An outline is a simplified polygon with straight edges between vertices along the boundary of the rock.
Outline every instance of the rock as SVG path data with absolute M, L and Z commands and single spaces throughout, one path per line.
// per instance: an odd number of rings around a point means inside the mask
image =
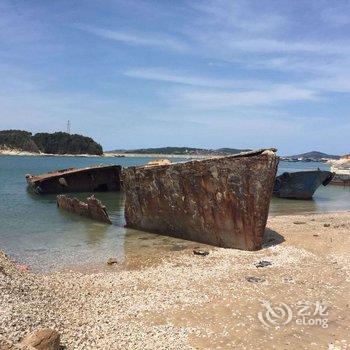
M 261 268 L 272 265 L 272 263 L 268 261 L 263 260 L 256 264 L 254 265 L 258 268 Z
M 27 346 L 28 347 L 32 347 L 37 350 L 60 350 L 60 335 L 57 331 L 50 329 L 42 329 L 33 332 L 28 335 L 23 339 L 19 345 L 23 347 Z
M 24 264 L 16 264 L 16 266 L 20 271 L 27 272 L 29 271 L 29 266 Z
M 325 227 L 330 227 L 330 224 L 329 223 L 325 223 L 324 226 Z
M 313 234 L 314 237 L 319 237 L 319 234 Z
M 299 225 L 306 224 L 306 222 L 300 221 L 296 221 L 292 223 L 295 223 L 293 224 Z
M 246 279 L 248 282 L 255 283 L 261 283 L 267 280 L 263 277 L 248 276 L 250 277 L 246 277 Z
M 207 251 L 194 249 L 193 252 L 195 255 L 205 256 L 209 255 L 209 252 Z
M 116 258 L 112 258 L 112 257 L 108 259 L 107 262 L 108 265 L 118 264 L 118 260 Z

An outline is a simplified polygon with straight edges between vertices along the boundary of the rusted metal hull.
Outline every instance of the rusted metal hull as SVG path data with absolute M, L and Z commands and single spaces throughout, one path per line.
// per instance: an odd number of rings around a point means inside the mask
M 26 175 L 26 179 L 29 186 L 36 194 L 54 194 L 74 192 L 84 192 L 107 191 L 119 191 L 121 187 L 120 178 L 121 170 L 121 166 L 113 165 L 108 166 L 100 166 L 77 169 L 70 169 L 58 170 L 54 172 L 36 176 Z
M 58 207 L 65 210 L 75 214 L 106 223 L 111 224 L 111 221 L 106 210 L 106 207 L 97 199 L 94 196 L 88 197 L 86 203 L 74 197 L 74 198 L 67 197 L 66 195 L 57 195 L 57 203 Z
M 329 184 L 333 178 L 334 174 L 328 171 L 322 171 L 318 170 L 316 171 L 311 171 L 291 172 L 293 173 L 286 172 L 276 178 L 273 194 L 278 197 L 282 198 L 299 199 L 312 199 L 314 193 L 321 184 L 325 186 Z
M 275 178 L 278 163 L 278 159 L 273 150 L 261 150 L 244 154 L 154 167 L 131 167 L 123 170 L 122 178 L 126 198 L 125 205 L 126 226 L 142 230 L 223 247 L 250 250 L 258 250 L 261 246 L 265 227 L 268 215 L 269 205 Z

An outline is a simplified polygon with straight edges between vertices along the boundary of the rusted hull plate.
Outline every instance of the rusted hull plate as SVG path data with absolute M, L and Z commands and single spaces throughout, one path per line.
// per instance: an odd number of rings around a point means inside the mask
M 74 192 L 87 192 L 110 191 L 119 191 L 121 186 L 120 181 L 121 166 L 112 165 L 110 166 L 100 166 L 77 169 L 58 170 L 52 173 L 43 174 L 38 176 L 26 175 L 26 179 L 29 186 L 36 194 L 54 194 Z
M 94 196 L 88 197 L 86 203 L 74 197 L 72 198 L 65 195 L 57 195 L 57 206 L 62 209 L 78 215 L 83 216 L 88 218 L 106 223 L 111 224 L 111 221 L 106 210 L 106 207 L 97 199 Z
M 260 249 L 267 219 L 270 199 L 272 192 L 278 163 L 278 159 L 272 150 L 260 150 L 245 154 L 169 165 L 150 167 L 131 167 L 123 170 L 122 174 L 124 191 L 126 196 L 125 209 L 126 226 L 133 228 L 223 247 L 250 250 Z

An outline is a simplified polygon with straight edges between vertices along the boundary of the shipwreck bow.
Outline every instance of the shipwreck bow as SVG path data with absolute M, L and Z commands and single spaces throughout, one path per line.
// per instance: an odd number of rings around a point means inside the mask
M 261 247 L 268 214 L 270 198 L 272 193 L 278 162 L 275 149 L 268 149 L 243 153 L 236 155 L 172 164 L 168 164 L 150 167 L 131 167 L 123 170 L 122 174 L 124 191 L 126 196 L 125 207 L 126 226 L 142 230 L 229 248 L 236 248 L 248 250 L 255 250 Z

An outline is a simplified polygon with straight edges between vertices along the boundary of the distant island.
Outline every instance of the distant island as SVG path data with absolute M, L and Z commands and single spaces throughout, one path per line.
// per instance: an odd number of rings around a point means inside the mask
M 123 149 L 119 150 L 115 150 L 106 152 L 107 155 L 110 154 L 128 155 L 132 154 L 149 155 L 162 155 L 185 156 L 214 156 L 225 155 L 236 154 L 247 151 L 250 151 L 250 149 L 235 149 L 231 148 L 209 149 L 198 148 L 186 147 L 162 147 L 160 148 L 147 148 L 128 150 Z
M 292 160 L 309 161 L 319 161 L 332 159 L 336 160 L 341 158 L 340 157 L 339 155 L 332 155 L 317 151 L 310 151 L 312 152 L 308 152 L 300 154 L 284 157 L 284 158 Z
M 47 154 L 52 154 L 63 155 L 67 154 L 74 155 L 86 154 L 91 155 L 103 155 L 103 151 L 102 146 L 93 140 L 92 138 L 76 134 L 69 134 L 64 132 L 46 133 L 38 133 L 33 135 L 31 132 L 20 130 L 4 130 L 0 132 L 0 152 L 11 154 L 11 152 L 24 152 L 38 154 L 42 153 Z

